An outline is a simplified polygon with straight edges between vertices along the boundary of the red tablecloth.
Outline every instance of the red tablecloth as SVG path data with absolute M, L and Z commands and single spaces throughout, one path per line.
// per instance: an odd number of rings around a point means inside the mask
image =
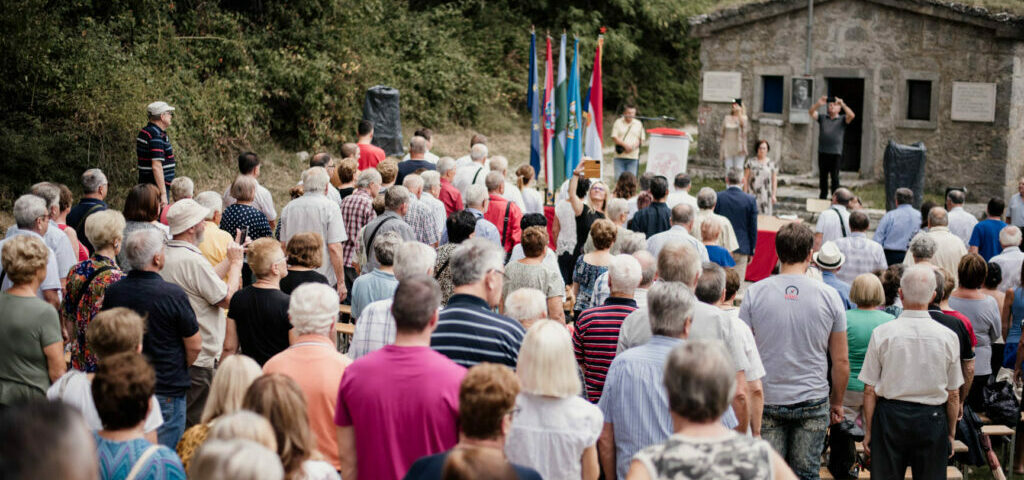
M 755 252 L 746 269 L 745 280 L 752 282 L 756 282 L 761 280 L 770 276 L 772 271 L 778 262 L 778 259 L 775 248 L 776 231 L 759 230 L 757 236 L 757 240 L 755 248 Z

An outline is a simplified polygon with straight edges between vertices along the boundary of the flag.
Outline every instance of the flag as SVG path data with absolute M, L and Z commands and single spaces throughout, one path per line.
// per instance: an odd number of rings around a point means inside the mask
M 582 144 L 581 113 L 582 105 L 580 99 L 579 67 L 578 58 L 578 39 L 574 39 L 572 66 L 569 73 L 567 102 L 568 110 L 566 133 L 566 150 L 565 169 L 566 175 L 570 175 L 580 162 L 582 155 Z
M 529 74 L 527 98 L 527 104 L 531 114 L 531 139 L 530 164 L 533 168 L 535 172 L 539 172 L 542 154 L 541 133 L 539 92 L 537 64 L 536 39 L 535 31 L 531 31 L 529 63 Z
M 601 161 L 603 167 L 603 90 L 602 85 L 601 62 L 603 43 L 603 36 L 599 35 L 596 49 L 593 69 L 587 96 L 584 102 L 585 112 L 585 137 L 584 156 Z
M 543 132 L 544 164 L 544 176 L 548 192 L 552 193 L 561 185 L 556 185 L 553 179 L 553 143 L 555 119 L 554 102 L 554 86 L 552 52 L 551 37 L 547 35 L 546 42 L 545 81 L 543 103 Z
M 566 45 L 566 36 L 564 33 L 561 38 L 557 83 L 555 94 L 555 134 L 553 150 L 554 154 L 552 174 L 555 188 L 559 188 L 566 178 L 565 164 L 566 154 L 566 129 L 568 118 L 568 101 L 567 96 L 568 92 L 565 55 Z

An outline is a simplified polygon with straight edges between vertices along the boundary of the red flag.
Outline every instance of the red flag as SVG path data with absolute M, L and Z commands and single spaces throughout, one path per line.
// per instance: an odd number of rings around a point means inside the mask
M 542 129 L 543 133 L 542 139 L 545 159 L 543 169 L 548 192 L 552 194 L 559 185 L 553 185 L 553 142 L 555 123 L 554 96 L 553 57 L 552 52 L 551 38 L 549 35 L 546 39 L 545 82 L 543 101 L 543 125 Z
M 601 62 L 603 39 L 603 35 L 598 38 L 589 90 L 585 101 L 586 115 L 586 134 L 584 148 L 584 155 L 595 160 L 603 161 L 603 96 Z

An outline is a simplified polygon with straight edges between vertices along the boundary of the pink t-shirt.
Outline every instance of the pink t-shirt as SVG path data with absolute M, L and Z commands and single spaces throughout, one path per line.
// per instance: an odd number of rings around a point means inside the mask
M 458 439 L 458 397 L 460 384 L 467 370 L 428 347 L 403 347 L 388 345 L 359 359 L 347 368 L 339 386 L 335 422 L 339 426 L 353 426 L 355 435 L 358 476 L 365 479 L 400 480 L 418 458 L 442 452 L 454 447 Z

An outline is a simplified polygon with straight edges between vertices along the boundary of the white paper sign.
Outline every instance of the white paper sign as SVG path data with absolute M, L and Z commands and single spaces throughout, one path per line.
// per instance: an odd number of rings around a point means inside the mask
M 646 170 L 667 177 L 671 183 L 676 174 L 687 172 L 688 154 L 690 141 L 689 137 L 651 134 L 650 138 Z
M 995 114 L 996 83 L 989 83 L 954 82 L 952 94 L 951 119 L 955 121 L 984 122 L 994 122 Z
M 730 103 L 736 98 L 741 98 L 741 92 L 742 74 L 739 72 L 722 72 L 708 71 L 703 73 L 702 101 Z

